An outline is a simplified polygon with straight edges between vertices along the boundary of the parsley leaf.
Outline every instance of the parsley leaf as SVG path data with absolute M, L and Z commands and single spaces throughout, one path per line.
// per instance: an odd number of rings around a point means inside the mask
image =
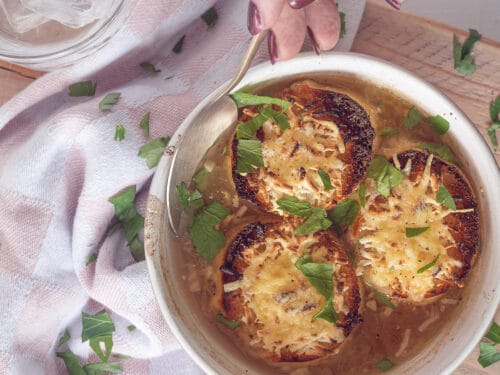
M 278 208 L 299 217 L 306 217 L 311 215 L 313 211 L 310 202 L 302 201 L 295 197 L 284 197 L 277 200 Z
M 138 156 L 144 158 L 149 169 L 154 168 L 158 163 L 168 142 L 170 138 L 168 137 L 160 137 L 150 141 L 145 144 L 139 149 Z
M 124 126 L 120 124 L 116 126 L 115 134 L 114 136 L 114 140 L 122 141 L 124 139 L 125 135 L 125 128 L 123 127 Z
M 500 95 L 495 100 L 491 102 L 490 107 L 490 117 L 493 123 L 493 124 L 488 127 L 487 130 L 489 136 L 495 152 L 498 148 L 498 143 L 496 134 L 496 130 L 500 130 L 500 121 L 499 117 L 500 111 Z
M 305 254 L 295 262 L 296 269 L 299 269 L 320 294 L 328 300 L 332 296 L 333 290 L 333 266 L 329 263 L 313 263 L 310 254 Z
M 318 318 L 323 319 L 331 323 L 335 323 L 339 318 L 333 306 L 333 297 L 330 297 L 320 310 L 313 316 L 313 320 L 318 319 Z
M 239 123 L 236 130 L 236 139 L 250 139 L 254 137 L 258 129 L 260 129 L 265 122 L 270 118 L 263 113 L 259 113 L 248 121 Z
M 329 174 L 323 170 L 319 169 L 317 172 L 320 177 L 325 189 L 325 190 L 329 191 L 330 190 L 334 190 L 334 188 L 331 182 L 331 180 Z
M 57 346 L 59 347 L 63 345 L 64 343 L 68 342 L 71 337 L 68 329 L 66 328 L 64 333 L 63 336 L 59 339 L 58 344 Z
M 456 210 L 456 205 L 453 198 L 449 192 L 444 185 L 444 184 L 440 183 L 437 193 L 436 200 L 438 203 L 442 203 L 451 210 L 454 211 Z
M 203 198 L 200 192 L 196 190 L 191 193 L 185 183 L 182 182 L 176 186 L 177 190 L 182 207 L 184 211 L 192 208 L 196 209 L 202 207 L 204 204 Z
M 487 367 L 495 363 L 500 361 L 500 352 L 498 352 L 494 344 L 490 343 L 482 342 L 480 344 L 480 354 L 478 360 L 478 361 L 483 368 Z
M 427 121 L 431 125 L 433 130 L 440 135 L 442 135 L 446 133 L 449 129 L 450 125 L 448 121 L 440 115 L 436 115 L 436 116 L 426 118 L 426 123 Z
M 140 62 L 140 67 L 145 71 L 151 73 L 157 73 L 161 72 L 161 70 L 156 68 L 154 65 L 148 62 L 142 62 L 141 64 Z
M 149 133 L 150 131 L 149 127 L 150 119 L 150 111 L 143 116 L 143 117 L 140 122 L 139 127 L 143 129 L 143 133 L 145 137 L 149 137 Z
M 120 359 L 130 359 L 131 357 L 131 356 L 119 353 L 114 353 L 111 355 L 115 358 Z
M 375 298 L 384 305 L 392 309 L 395 309 L 396 306 L 392 303 L 390 299 L 386 297 L 383 293 L 380 292 L 375 290 L 374 293 Z
M 391 164 L 388 161 L 383 155 L 376 155 L 373 159 L 367 171 L 367 177 L 375 180 L 376 184 L 376 188 L 377 192 L 387 198 L 390 194 L 390 189 L 398 185 L 402 181 L 404 177 L 403 173 Z
M 81 338 L 83 342 L 93 338 L 111 335 L 115 331 L 115 327 L 113 322 L 107 312 L 103 310 L 100 312 L 93 315 L 87 314 L 84 312 L 82 312 L 82 333 Z
M 256 95 L 242 92 L 235 92 L 229 95 L 235 102 L 238 108 L 241 108 L 247 106 L 251 106 L 267 104 L 274 104 L 280 106 L 283 113 L 290 107 L 291 103 L 285 100 L 273 97 Z
M 358 190 L 359 195 L 360 203 L 363 208 L 365 207 L 366 203 L 366 185 L 363 183 L 359 185 L 359 192 Z
M 447 145 L 434 143 L 430 142 L 424 142 L 417 145 L 418 148 L 426 150 L 433 154 L 434 154 L 442 159 L 451 163 L 456 163 L 457 161 L 455 156 L 451 150 Z
M 394 135 L 398 133 L 398 129 L 389 127 L 387 128 L 380 129 L 379 134 L 381 136 L 389 136 Z
M 214 7 L 212 7 L 204 13 L 201 17 L 208 27 L 208 29 L 210 29 L 214 27 L 218 19 L 218 15 Z
M 425 265 L 417 270 L 417 274 L 420 274 L 433 267 L 436 263 L 440 256 L 440 254 L 438 254 L 431 262 Z
M 56 352 L 56 356 L 62 359 L 63 359 L 64 362 L 69 375 L 86 375 L 86 373 L 79 362 L 78 359 L 71 350 L 68 349 L 67 351 L 63 352 Z
M 492 122 L 499 122 L 500 120 L 499 116 L 500 114 L 500 96 L 496 96 L 498 97 L 493 101 L 490 104 L 490 117 Z
M 89 375 L 103 375 L 108 372 L 113 373 L 122 373 L 123 369 L 119 363 L 115 362 L 105 362 L 101 363 L 94 363 L 86 365 L 82 368 L 84 369 L 86 374 Z
M 498 148 L 498 143 L 496 135 L 496 130 L 499 130 L 500 128 L 500 122 L 497 122 L 488 127 L 487 130 L 489 136 L 493 146 L 495 152 Z
M 481 35 L 477 31 L 473 29 L 469 29 L 469 36 L 462 46 L 458 40 L 458 38 L 454 33 L 453 39 L 453 43 L 454 67 L 456 71 L 464 75 L 470 75 L 476 71 L 476 67 L 470 54 L 474 45 L 477 41 L 481 39 Z
M 218 251 L 226 244 L 226 239 L 223 233 L 213 228 L 218 225 L 231 211 L 218 202 L 214 202 L 195 217 L 193 222 L 189 229 L 189 234 L 195 248 L 200 256 L 207 261 L 213 260 L 218 253 Z
M 179 54 L 182 50 L 185 37 L 185 35 L 183 35 L 176 43 L 174 46 L 172 50 L 174 53 Z
M 340 20 L 340 28 L 339 39 L 343 38 L 345 36 L 346 32 L 346 23 L 345 16 L 346 16 L 344 12 L 339 12 Z
M 420 112 L 417 108 L 413 106 L 409 110 L 407 114 L 403 119 L 403 125 L 406 130 L 411 130 L 416 126 L 422 122 L 423 118 L 422 114 Z
M 107 111 L 111 109 L 118 101 L 120 97 L 121 93 L 117 92 L 113 92 L 109 93 L 103 98 L 99 104 L 99 109 L 102 111 Z
M 95 253 L 91 253 L 87 259 L 86 264 L 86 266 L 88 266 L 96 261 L 97 257 L 97 254 Z
M 136 330 L 136 326 L 134 325 L 128 325 L 127 328 L 129 332 L 131 332 L 135 330 Z
M 240 326 L 241 325 L 241 321 L 235 320 L 230 320 L 223 316 L 223 314 L 219 313 L 216 316 L 216 321 L 224 325 L 230 329 L 233 330 Z
M 493 322 L 490 328 L 484 337 L 492 341 L 496 344 L 500 344 L 500 326 L 495 322 Z
M 77 97 L 82 96 L 93 96 L 95 95 L 96 87 L 97 84 L 89 80 L 88 81 L 84 81 L 76 83 L 73 84 L 69 86 L 69 93 L 68 91 L 69 96 Z
M 407 238 L 411 238 L 419 235 L 427 231 L 430 227 L 426 226 L 428 227 L 407 227 L 405 231 L 406 236 Z
M 104 362 L 107 362 L 111 354 L 113 346 L 112 334 L 108 335 L 100 336 L 89 339 L 89 345 L 100 359 Z M 101 344 L 104 344 L 104 352 L 103 352 Z
M 338 204 L 332 209 L 328 212 L 328 216 L 332 222 L 336 225 L 341 226 L 345 226 L 352 225 L 356 218 L 360 207 L 358 201 L 348 199 L 344 199 L 343 201 Z
M 263 167 L 264 163 L 262 155 L 261 142 L 262 141 L 256 140 L 239 139 L 237 147 L 237 162 L 236 173 L 249 173 L 253 172 L 253 167 Z
M 382 371 L 385 372 L 391 369 L 395 365 L 388 359 L 382 359 L 382 360 L 378 362 L 375 366 L 376 367 Z
M 269 107 L 265 107 L 260 110 L 260 113 L 268 118 L 272 119 L 278 126 L 282 131 L 286 131 L 285 130 L 290 128 L 289 120 L 287 116 L 283 112 L 279 112 Z
M 136 191 L 136 187 L 132 186 L 123 192 L 108 200 L 114 205 L 115 215 L 122 226 L 132 255 L 136 262 L 144 260 L 144 246 L 142 242 L 139 238 L 139 232 L 144 226 L 144 218 L 137 211 L 134 205 Z
M 294 230 L 294 235 L 300 235 L 311 234 L 321 230 L 327 229 L 333 224 L 327 217 L 327 213 L 323 207 L 316 207 L 312 208 L 312 212 L 310 216 L 299 226 Z

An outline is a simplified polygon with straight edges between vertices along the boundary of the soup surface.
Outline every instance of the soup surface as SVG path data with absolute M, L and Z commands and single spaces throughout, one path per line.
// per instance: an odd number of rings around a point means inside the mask
M 298 363 L 279 363 L 268 361 L 268 365 L 273 373 L 315 374 L 342 374 L 377 373 L 381 371 L 378 367 L 388 363 L 396 366 L 417 354 L 453 314 L 461 299 L 462 289 L 456 286 L 451 287 L 441 296 L 425 304 L 413 304 L 397 298 L 384 299 L 369 286 L 360 281 L 361 299 L 360 313 L 364 321 L 357 325 L 336 354 L 330 355 L 318 360 Z M 440 135 L 433 131 L 430 124 L 422 122 L 410 130 L 403 126 L 403 120 L 413 106 L 398 94 L 351 76 L 333 75 L 329 76 L 307 77 L 353 99 L 366 110 L 376 134 L 373 145 L 373 155 L 383 155 L 389 158 L 403 151 L 414 149 L 425 141 L 441 145 L 452 143 L 448 135 Z M 246 224 L 268 219 L 272 220 L 273 215 L 237 195 L 232 181 L 230 153 L 231 141 L 234 131 L 234 127 L 220 137 L 208 151 L 198 171 L 187 184 L 201 192 L 206 205 L 216 201 L 232 211 L 216 228 L 230 238 Z M 217 322 L 215 317 L 220 314 L 221 276 L 220 266 L 224 262 L 222 250 L 212 262 L 204 261 L 194 249 L 188 234 L 189 218 L 178 245 L 184 249 L 186 285 L 192 293 L 196 294 L 200 309 L 205 313 L 206 319 L 215 325 L 249 357 L 259 357 L 263 354 L 240 338 L 232 330 Z M 281 89 L 290 85 L 290 81 L 259 88 L 256 94 L 272 96 Z M 346 234 L 338 239 L 348 253 L 354 254 L 357 244 Z M 348 198 L 359 201 L 359 193 L 356 189 Z M 293 82 L 300 80 L 299 76 Z

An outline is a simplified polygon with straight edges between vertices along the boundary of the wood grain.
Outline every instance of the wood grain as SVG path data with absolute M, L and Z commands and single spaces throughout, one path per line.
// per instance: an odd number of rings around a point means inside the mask
M 500 43 L 491 40 L 483 39 L 474 47 L 475 62 L 478 68 L 472 76 L 465 77 L 454 71 L 453 66 L 452 40 L 454 32 L 462 42 L 468 33 L 460 30 L 401 11 L 397 12 L 380 0 L 368 0 L 366 8 L 357 37 L 355 38 L 352 50 L 384 59 L 408 69 L 436 86 L 453 100 L 469 117 L 480 131 L 491 148 L 491 143 L 485 129 L 489 126 L 489 104 L 500 92 Z M 0 61 L 0 105 L 20 91 L 43 73 L 34 71 Z M 454 374 L 459 375 L 486 374 L 491 375 L 500 373 L 500 363 L 483 370 L 477 361 L 480 349 L 477 348 Z M 496 162 L 500 164 L 500 152 L 496 151 Z M 500 308 L 496 315 L 495 320 L 500 323 Z

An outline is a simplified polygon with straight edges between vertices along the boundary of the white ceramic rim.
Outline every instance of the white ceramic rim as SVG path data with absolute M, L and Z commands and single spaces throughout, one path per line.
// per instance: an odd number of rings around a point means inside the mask
M 416 106 L 426 110 L 430 107 L 438 107 L 444 109 L 438 113 L 452 122 L 450 133 L 454 133 L 453 123 L 467 125 L 459 129 L 461 135 L 455 137 L 459 149 L 467 151 L 464 160 L 481 160 L 482 196 L 488 198 L 488 218 L 491 245 L 500 243 L 500 231 L 494 231 L 491 223 L 500 223 L 500 196 L 498 187 L 500 183 L 500 172 L 495 159 L 481 135 L 464 113 L 449 99 L 432 85 L 401 67 L 373 57 L 355 53 L 334 53 L 317 56 L 311 53 L 303 54 L 292 60 L 272 65 L 268 62 L 260 64 L 251 69 L 243 80 L 234 90 L 246 86 L 299 74 L 327 72 L 336 72 L 352 74 L 381 86 L 394 89 L 412 101 Z M 500 300 L 499 276 L 495 276 L 495 266 L 500 268 L 500 251 L 490 254 L 493 259 L 488 269 L 489 280 L 494 283 L 484 291 L 485 307 L 478 313 L 482 319 L 474 327 L 476 332 L 463 338 L 462 342 L 457 344 L 463 346 L 456 357 L 439 370 L 439 374 L 449 374 L 461 364 L 480 341 L 488 328 L 497 310 Z M 191 357 L 207 374 L 218 374 L 216 362 L 201 356 L 194 347 L 198 345 L 184 336 L 178 318 L 171 312 L 169 303 L 164 296 L 165 290 L 162 284 L 162 271 L 160 265 L 156 265 L 152 253 L 155 249 L 149 249 L 146 242 L 146 261 L 153 289 L 164 317 L 175 336 Z M 152 181 L 150 195 L 165 203 L 165 184 L 167 172 L 166 168 L 172 156 L 164 154 Z M 195 107 L 192 112 L 179 127 L 171 139 L 180 139 L 184 131 L 200 111 L 211 102 L 218 89 Z M 429 363 L 422 363 L 422 370 L 417 373 L 424 375 Z M 153 233 L 149 233 L 146 225 L 145 237 L 159 235 Z M 409 373 L 402 364 L 400 373 Z M 149 202 L 147 215 L 158 210 L 149 210 Z

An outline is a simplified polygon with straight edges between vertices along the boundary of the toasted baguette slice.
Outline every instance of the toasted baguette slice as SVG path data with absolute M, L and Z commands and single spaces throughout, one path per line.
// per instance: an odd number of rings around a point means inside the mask
M 221 308 L 227 318 L 242 321 L 241 326 L 236 329 L 236 333 L 263 357 L 280 362 L 299 362 L 313 360 L 336 352 L 356 324 L 362 320 L 358 312 L 360 297 L 357 278 L 345 252 L 330 233 L 325 231 L 305 236 L 294 236 L 293 231 L 299 222 L 294 220 L 277 223 L 254 223 L 246 225 L 228 246 L 224 264 L 221 268 L 223 275 L 223 287 L 221 302 Z M 294 264 L 305 253 L 310 254 L 314 263 L 328 263 L 333 265 L 333 306 L 339 317 L 335 324 L 313 316 L 325 305 L 326 300 Z
M 361 209 L 356 222 L 351 229 L 353 240 L 358 242 L 357 263 L 357 272 L 367 284 L 388 295 L 419 304 L 430 302 L 454 285 L 461 287 L 478 251 L 479 235 L 479 221 L 477 205 L 472 189 L 458 168 L 426 152 L 409 150 L 401 153 L 391 161 L 395 166 L 403 171 L 405 176 L 402 182 L 391 190 L 391 195 L 387 199 L 376 193 L 374 181 L 367 179 L 366 206 Z M 451 195 L 456 205 L 456 211 L 451 210 L 443 203 L 437 202 L 437 194 L 440 184 L 444 185 Z M 406 228 L 427 228 L 425 231 L 413 237 L 407 237 Z
M 262 152 L 264 167 L 258 168 L 254 172 L 243 175 L 236 172 L 238 139 L 234 137 L 232 143 L 232 173 L 237 193 L 241 196 L 252 201 L 268 211 L 280 213 L 276 201 L 285 196 L 293 196 L 301 200 L 310 202 L 314 206 L 323 206 L 328 210 L 355 190 L 361 180 L 372 157 L 372 147 L 374 135 L 367 112 L 355 101 L 346 95 L 324 88 L 311 81 L 296 82 L 280 92 L 276 96 L 293 103 L 285 113 L 289 120 L 290 128 L 282 131 L 270 118 L 256 134 L 262 142 Z M 240 121 L 247 121 L 258 114 L 257 107 L 248 107 L 243 112 Z M 334 188 L 327 191 L 318 172 L 320 170 L 327 173 Z

